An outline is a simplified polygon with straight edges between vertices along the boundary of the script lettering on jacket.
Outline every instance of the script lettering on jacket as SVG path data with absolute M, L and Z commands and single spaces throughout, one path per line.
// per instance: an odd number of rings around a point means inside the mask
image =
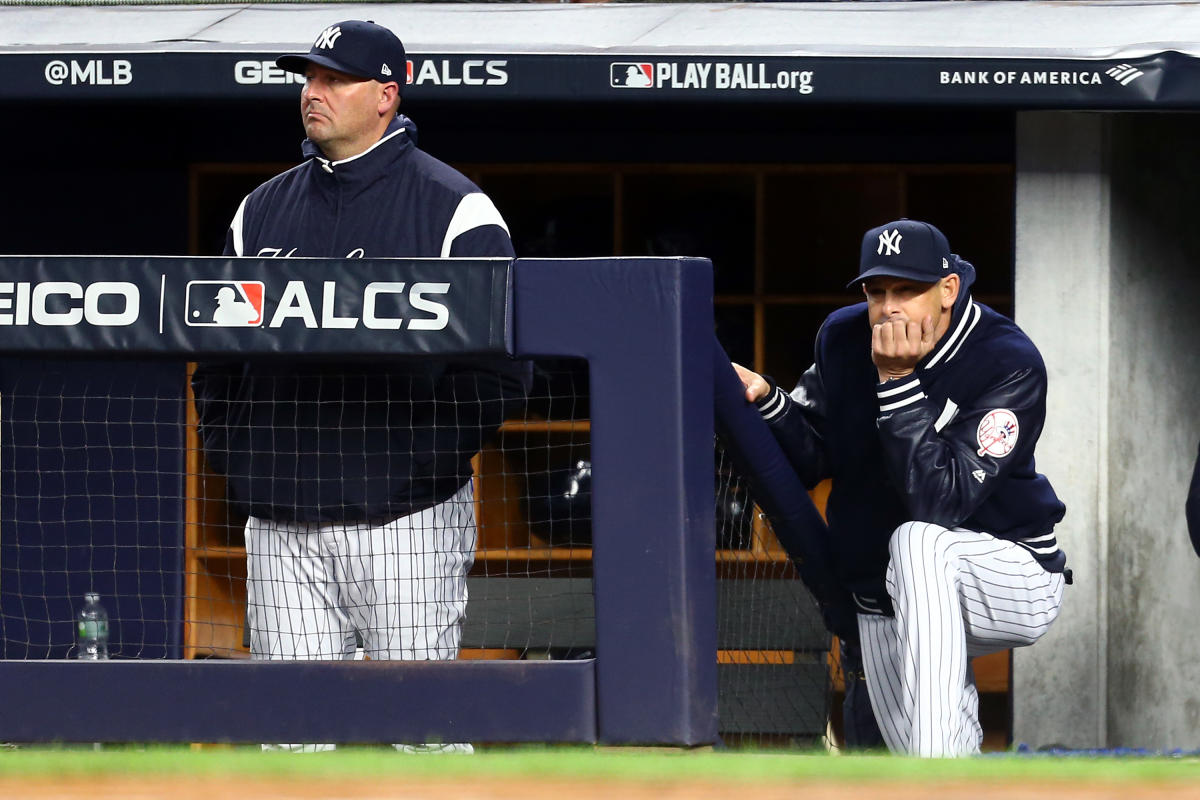
M 361 322 L 365 328 L 376 330 L 409 330 L 438 331 L 446 328 L 449 321 L 449 308 L 432 297 L 447 294 L 451 284 L 443 282 L 371 282 L 364 287 L 360 301 L 361 316 L 338 316 L 337 311 L 338 290 L 336 281 L 324 281 L 320 301 L 320 319 L 303 280 L 292 280 L 287 282 L 268 324 L 269 328 L 279 328 L 292 319 L 301 320 L 306 328 L 318 329 L 353 329 Z M 406 307 L 427 316 L 409 317 L 406 312 Z
M 140 291 L 134 283 L 102 281 L 84 285 L 69 281 L 49 281 L 40 283 L 18 282 L 0 282 L 0 325 L 74 326 L 84 322 L 94 326 L 128 326 L 138 321 L 140 309 Z

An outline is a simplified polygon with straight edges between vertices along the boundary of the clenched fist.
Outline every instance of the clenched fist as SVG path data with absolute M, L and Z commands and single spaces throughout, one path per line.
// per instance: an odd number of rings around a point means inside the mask
M 917 363 L 932 350 L 935 343 L 933 319 L 929 314 L 919 322 L 901 317 L 889 318 L 872 326 L 872 361 L 876 365 L 880 382 L 907 376 L 913 372 Z

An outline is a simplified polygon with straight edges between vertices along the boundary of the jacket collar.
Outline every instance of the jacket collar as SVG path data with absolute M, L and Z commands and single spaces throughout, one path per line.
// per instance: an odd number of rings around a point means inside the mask
M 408 149 L 412 144 L 406 117 L 396 116 L 389 124 L 380 140 L 364 151 L 348 158 L 334 161 L 326 158 L 317 145 L 306 138 L 302 145 L 302 153 L 323 173 L 337 176 L 343 180 L 352 180 L 360 176 L 372 176 L 378 171 L 379 167 L 391 157 Z
M 920 366 L 921 370 L 928 370 L 951 361 L 974 330 L 982 315 L 980 307 L 967 295 L 964 303 L 959 304 L 960 312 L 953 318 L 948 331 L 925 358 Z

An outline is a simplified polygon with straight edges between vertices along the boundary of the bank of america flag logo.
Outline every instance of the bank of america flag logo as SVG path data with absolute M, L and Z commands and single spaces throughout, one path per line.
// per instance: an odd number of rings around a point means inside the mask
M 1106 74 L 1123 85 L 1127 85 L 1144 75 L 1144 72 L 1129 64 L 1119 64 L 1106 71 Z
M 653 80 L 654 68 L 652 63 L 620 62 L 610 63 L 610 86 L 614 88 L 653 88 Z
M 193 326 L 235 327 L 257 327 L 263 324 L 263 312 L 264 284 L 260 281 L 190 281 L 186 286 L 186 325 Z

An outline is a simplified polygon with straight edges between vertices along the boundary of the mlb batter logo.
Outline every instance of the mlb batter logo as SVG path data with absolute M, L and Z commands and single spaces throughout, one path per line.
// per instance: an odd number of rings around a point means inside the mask
M 257 327 L 263 324 L 263 311 L 264 285 L 261 281 L 190 281 L 186 287 L 186 324 L 190 326 L 239 327 Z
M 978 456 L 989 455 L 998 458 L 1006 457 L 1014 449 L 1018 439 L 1019 425 L 1014 413 L 1006 409 L 995 409 L 984 415 L 977 428 L 977 440 L 979 445 Z
M 615 62 L 610 64 L 610 86 L 614 88 L 653 88 L 654 66 L 650 63 Z

